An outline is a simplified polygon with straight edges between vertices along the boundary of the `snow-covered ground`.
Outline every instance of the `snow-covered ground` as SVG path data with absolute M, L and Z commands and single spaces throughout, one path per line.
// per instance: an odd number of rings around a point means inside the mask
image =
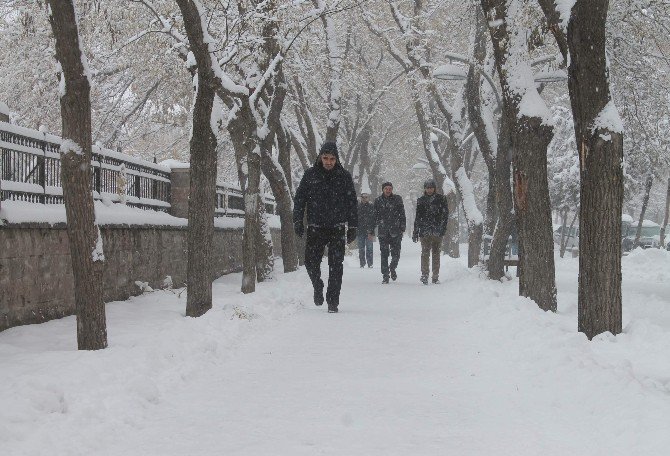
M 185 296 L 175 291 L 159 291 L 107 306 L 109 349 L 97 352 L 77 352 L 74 317 L 0 332 L 0 454 L 5 455 L 367 455 L 666 455 L 670 450 L 670 251 L 636 251 L 623 259 L 624 333 L 616 337 L 604 335 L 591 342 L 576 331 L 577 259 L 557 259 L 558 314 L 544 313 L 528 300 L 517 297 L 517 282 L 494 283 L 464 266 L 466 261 L 443 258 L 442 284 L 423 286 L 418 281 L 418 246 L 405 239 L 397 282 L 381 286 L 377 252 L 375 269 L 359 269 L 357 257 L 347 258 L 339 315 L 313 306 L 306 272 L 278 275 L 275 281 L 260 284 L 255 295 L 239 294 L 240 275 L 225 276 L 214 284 L 215 308 L 199 319 L 184 318 Z

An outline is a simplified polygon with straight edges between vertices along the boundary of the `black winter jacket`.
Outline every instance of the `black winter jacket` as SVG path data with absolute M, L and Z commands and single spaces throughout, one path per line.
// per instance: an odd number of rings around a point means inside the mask
M 369 233 L 370 231 L 374 231 L 375 224 L 374 209 L 373 205 L 370 201 L 366 203 L 358 203 L 358 225 L 359 233 Z
M 436 193 L 430 196 L 425 194 L 417 199 L 416 215 L 414 225 L 413 236 L 421 237 L 430 235 L 442 237 L 446 231 L 447 224 L 449 213 L 446 196 Z
M 341 226 L 347 223 L 350 228 L 358 226 L 357 204 L 356 193 L 351 175 L 337 162 L 335 168 L 330 171 L 326 171 L 319 160 L 314 166 L 306 170 L 296 192 L 294 200 L 293 223 L 302 222 L 306 209 L 308 226 L 331 228 L 337 226 Z
M 378 237 L 384 237 L 402 235 L 406 227 L 406 221 L 403 201 L 400 196 L 394 194 L 389 197 L 382 195 L 375 199 L 374 206 L 375 224 L 369 233 L 374 233 L 374 228 L 378 227 Z

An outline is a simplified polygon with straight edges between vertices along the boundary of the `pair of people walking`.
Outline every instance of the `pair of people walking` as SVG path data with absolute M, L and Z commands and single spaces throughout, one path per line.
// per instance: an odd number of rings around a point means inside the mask
M 421 242 L 421 282 L 427 284 L 429 275 L 432 268 L 432 283 L 439 283 L 440 255 L 442 239 L 445 233 L 449 216 L 447 201 L 444 196 L 436 192 L 436 183 L 432 179 L 424 182 L 424 195 L 418 198 L 412 238 L 414 242 Z M 395 281 L 397 277 L 397 268 L 400 256 L 402 237 L 406 227 L 406 220 L 403 202 L 401 196 L 393 194 L 393 185 L 389 182 L 382 184 L 382 194 L 376 199 L 372 208 L 372 226 L 368 228 L 368 238 L 372 239 L 376 226 L 380 244 L 382 281 L 383 285 L 389 283 L 389 278 Z M 361 245 L 359 241 L 359 257 L 363 267 L 363 257 L 361 251 Z M 391 264 L 388 263 L 389 253 L 391 257 Z

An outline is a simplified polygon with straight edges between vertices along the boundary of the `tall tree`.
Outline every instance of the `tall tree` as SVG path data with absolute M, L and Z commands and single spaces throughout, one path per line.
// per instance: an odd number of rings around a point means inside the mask
M 67 229 L 74 280 L 75 305 L 77 320 L 77 341 L 79 350 L 93 350 L 107 348 L 106 320 L 102 289 L 102 276 L 104 264 L 103 243 L 99 228 L 96 224 L 91 186 L 91 164 L 92 146 L 91 127 L 90 74 L 86 58 L 80 45 L 76 14 L 72 0 L 49 0 L 49 18 L 55 39 L 56 55 L 61 71 L 59 89 L 62 120 L 61 168 L 63 192 L 67 221 Z
M 503 114 L 509 117 L 501 122 L 508 122 L 513 156 L 514 204 L 519 241 L 519 293 L 534 300 L 541 309 L 555 311 L 557 307 L 551 214 L 547 174 L 547 149 L 553 135 L 550 113 L 537 90 L 530 65 L 527 59 L 528 45 L 522 30 L 526 27 L 523 16 L 523 2 L 516 0 L 482 0 L 481 3 L 486 16 L 493 45 L 496 67 L 501 83 L 505 108 Z
M 217 84 L 212 62 L 213 58 L 207 33 L 203 26 L 204 14 L 197 0 L 177 0 L 183 19 L 191 50 L 197 64 L 197 71 L 194 77 L 195 96 L 192 115 L 193 119 L 192 135 L 190 142 L 190 186 L 189 207 L 187 283 L 188 287 L 186 315 L 193 317 L 201 316 L 212 308 L 212 275 L 211 270 L 215 207 L 217 162 L 216 147 L 216 135 L 213 130 L 217 115 L 213 111 Z

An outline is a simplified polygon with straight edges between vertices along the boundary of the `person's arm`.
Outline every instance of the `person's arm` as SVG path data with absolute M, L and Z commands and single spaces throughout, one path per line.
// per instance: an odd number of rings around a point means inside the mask
M 398 194 L 398 205 L 400 225 L 401 232 L 405 233 L 406 227 L 406 215 L 405 213 L 403 199 Z
M 419 222 L 420 222 L 423 216 L 422 205 L 420 200 L 421 199 L 417 200 L 414 222 L 412 237 L 413 241 L 417 243 L 419 236 L 419 230 L 418 228 L 420 224 Z
M 296 191 L 294 199 L 293 216 L 293 222 L 296 233 L 301 237 L 300 231 L 304 232 L 304 227 L 303 220 L 305 212 L 307 192 L 306 176 L 308 172 L 305 172 Z
M 353 180 L 350 174 L 347 174 L 346 191 L 346 195 L 348 203 L 348 212 L 347 223 L 349 228 L 358 228 L 358 203 L 356 197 L 356 192 Z
M 443 216 L 441 220 L 440 231 L 441 236 L 443 236 L 446 231 L 447 226 L 449 218 L 448 200 L 447 200 L 446 196 L 442 196 L 442 212 Z
M 371 224 L 370 228 L 369 229 L 368 234 L 373 235 L 378 224 L 378 199 L 375 199 L 372 205 Z

